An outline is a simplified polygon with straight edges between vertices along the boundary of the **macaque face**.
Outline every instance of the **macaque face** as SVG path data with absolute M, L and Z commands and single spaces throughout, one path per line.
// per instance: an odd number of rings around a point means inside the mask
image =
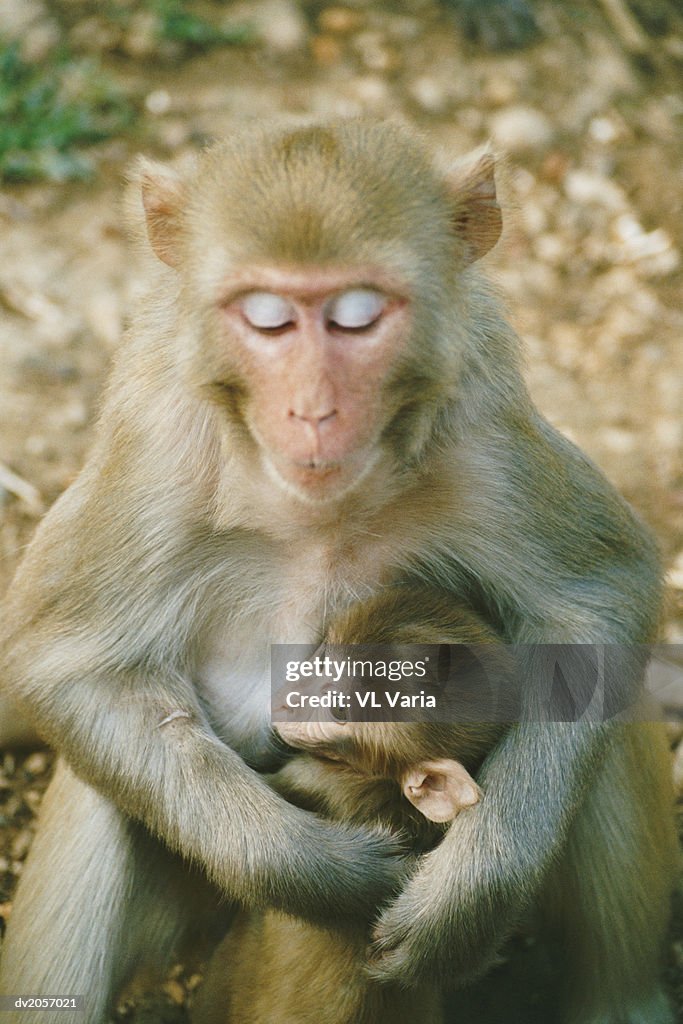
M 406 767 L 400 773 L 400 783 L 403 794 L 428 820 L 438 823 L 449 823 L 462 811 L 478 803 L 484 794 L 462 764 L 450 757 L 419 761 Z M 362 736 L 369 736 L 367 723 L 322 721 L 312 722 L 285 722 L 276 724 L 275 729 L 290 746 L 333 760 L 344 761 L 362 769 L 363 763 Z
M 238 374 L 246 383 L 241 411 L 268 475 L 288 490 L 310 499 L 325 500 L 343 493 L 362 479 L 378 459 L 380 435 L 392 411 L 386 386 L 410 336 L 410 305 L 405 284 L 373 272 L 300 269 L 293 271 L 265 268 L 260 272 L 253 270 L 230 281 L 219 300 L 219 340 L 231 365 L 239 367 Z
M 448 173 L 437 170 L 421 144 L 396 125 L 341 121 L 328 125 L 240 131 L 201 156 L 194 174 L 184 177 L 148 162 L 141 167 L 140 182 L 149 240 L 157 257 L 177 272 L 175 287 L 183 310 L 182 359 L 195 390 L 211 396 L 246 447 L 252 469 L 256 457 L 265 476 L 306 502 L 329 502 L 353 488 L 383 461 L 388 472 L 413 463 L 429 433 L 436 410 L 457 385 L 459 318 L 453 316 L 453 278 L 494 244 L 501 229 L 490 155 L 482 155 Z

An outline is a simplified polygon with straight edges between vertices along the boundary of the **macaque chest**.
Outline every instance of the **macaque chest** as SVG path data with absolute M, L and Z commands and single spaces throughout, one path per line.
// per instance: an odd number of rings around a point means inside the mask
M 356 559 L 333 560 L 329 547 L 314 546 L 304 554 L 293 553 L 291 558 L 274 566 L 268 585 L 262 592 L 268 596 L 254 609 L 246 600 L 236 614 L 234 607 L 212 617 L 212 625 L 200 639 L 195 670 L 196 685 L 213 727 L 222 740 L 245 756 L 257 740 L 269 733 L 271 713 L 271 645 L 275 643 L 317 644 L 323 639 L 326 622 L 360 597 L 368 597 L 377 590 L 387 572 L 386 567 Z

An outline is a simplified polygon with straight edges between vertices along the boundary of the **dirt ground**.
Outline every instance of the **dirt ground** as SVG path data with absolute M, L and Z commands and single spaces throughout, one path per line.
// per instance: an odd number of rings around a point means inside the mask
M 507 231 L 488 268 L 507 298 L 511 318 L 525 339 L 530 389 L 546 417 L 581 445 L 640 512 L 660 541 L 672 585 L 664 638 L 683 644 L 683 366 L 681 288 L 683 281 L 683 133 L 683 15 L 669 5 L 670 18 L 660 27 L 619 21 L 620 5 L 594 0 L 538 1 L 536 8 L 540 40 L 514 53 L 492 53 L 464 39 L 452 15 L 435 0 L 302 5 L 286 0 L 205 5 L 213 16 L 255 24 L 252 42 L 193 54 L 156 41 L 143 17 L 118 30 L 86 0 L 15 3 L 23 11 L 16 27 L 8 0 L 0 8 L 0 32 L 20 32 L 25 47 L 41 48 L 50 33 L 61 33 L 74 48 L 96 54 L 142 112 L 136 129 L 93 150 L 98 172 L 93 183 L 6 186 L 0 190 L 0 590 L 4 588 L 41 514 L 77 474 L 89 443 L 101 388 L 140 283 L 122 229 L 120 198 L 124 167 L 137 150 L 174 161 L 215 135 L 229 132 L 234 119 L 285 112 L 400 117 L 420 126 L 436 146 L 457 155 L 489 139 L 508 156 L 502 179 Z M 10 913 L 12 891 L 30 843 L 33 819 L 49 772 L 49 756 L 36 751 L 0 759 L 0 913 Z M 488 985 L 476 1004 L 480 1024 L 497 1020 L 504 1005 L 508 1022 L 553 1019 L 533 955 L 533 938 L 517 939 L 511 954 L 518 975 L 517 994 L 505 994 L 507 965 L 496 972 L 504 988 Z M 197 984 L 193 973 L 178 967 L 166 986 L 163 1009 L 128 1005 L 118 1019 L 182 1021 L 187 990 Z M 669 963 L 673 988 L 683 961 L 683 937 L 672 936 Z

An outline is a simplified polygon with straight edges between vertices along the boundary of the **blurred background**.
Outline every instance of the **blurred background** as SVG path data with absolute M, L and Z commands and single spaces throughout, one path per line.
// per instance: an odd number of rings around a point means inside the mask
M 683 306 L 681 302 L 683 230 L 683 8 L 680 0 L 352 0 L 340 3 L 281 0 L 0 0 L 0 594 L 40 516 L 76 475 L 87 449 L 105 375 L 141 283 L 123 231 L 119 200 L 126 166 L 137 151 L 171 162 L 230 129 L 236 117 L 256 118 L 281 112 L 399 117 L 419 126 L 438 148 L 457 155 L 489 139 L 508 157 L 501 182 L 507 223 L 504 238 L 487 265 L 506 298 L 512 320 L 526 342 L 529 387 L 544 414 L 589 453 L 656 532 L 669 571 L 670 595 L 663 635 L 671 643 L 683 643 Z M 0 754 L 0 915 L 7 916 L 51 763 L 48 753 Z M 118 1020 L 184 1022 L 186 998 L 199 979 L 193 968 L 178 964 L 153 1005 L 131 999 L 121 1005 Z M 525 991 L 538 1009 L 520 1009 L 519 1021 L 549 1021 L 535 966 Z M 477 1021 L 516 1020 L 512 1001 L 488 994 Z M 667 962 L 672 988 L 681 1005 L 682 940 L 673 933 Z M 677 786 L 683 791 L 682 727 L 670 725 Z M 511 961 L 525 963 L 534 936 L 527 936 L 510 953 Z

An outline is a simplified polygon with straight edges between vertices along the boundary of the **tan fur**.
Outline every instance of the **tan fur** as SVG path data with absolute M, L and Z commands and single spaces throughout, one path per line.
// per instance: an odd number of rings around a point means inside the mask
M 542 926 L 561 939 L 568 1021 L 598 1024 L 623 1008 L 624 1019 L 639 1022 L 667 1020 L 669 1010 L 663 994 L 647 990 L 657 970 L 662 935 L 677 858 L 671 816 L 673 800 L 669 753 L 660 724 L 621 725 L 614 734 L 603 765 L 536 904 Z M 438 1024 L 442 1019 L 438 987 L 422 986 L 410 993 L 371 981 L 366 971 L 367 931 L 319 929 L 279 914 L 246 912 L 213 957 L 192 1024 L 267 1024 L 271 1021 L 388 1024 L 404 1020 L 417 1024 Z M 473 772 L 504 731 L 504 726 L 379 723 L 349 723 L 336 731 L 296 735 L 296 744 L 311 752 L 294 757 L 270 782 L 289 800 L 344 822 L 376 821 L 401 832 L 414 850 L 427 851 L 443 833 L 407 804 L 397 782 L 411 762 L 443 755 L 462 758 Z M 514 665 L 491 631 L 474 615 L 433 590 L 390 590 L 347 611 L 329 626 L 335 645 L 373 641 L 386 644 L 435 642 L 474 645 L 499 666 L 498 685 L 512 684 Z M 433 887 L 449 884 L 441 872 L 448 864 L 432 853 L 428 870 Z M 615 971 L 614 955 L 620 958 L 618 975 Z
M 371 983 L 364 968 L 369 937 L 366 928 L 338 930 L 308 925 L 272 911 L 262 914 L 244 912 L 214 957 L 193 1020 L 197 1024 L 269 1024 L 273 1022 L 344 1024 L 395 1024 L 441 1024 L 440 996 L 436 986 L 422 986 L 407 995 L 400 987 Z M 334 732 L 312 732 L 279 726 L 279 731 L 302 750 L 270 779 L 272 785 L 291 801 L 343 822 L 379 823 L 400 833 L 415 853 L 431 848 L 443 834 L 443 826 L 435 825 L 407 801 L 403 791 L 404 777 L 427 760 L 437 772 L 458 773 L 459 782 L 475 784 L 465 767 L 443 757 L 464 759 L 473 772 L 505 727 L 485 724 L 350 723 Z M 412 591 L 392 590 L 353 607 L 330 625 L 329 640 L 339 646 L 373 640 L 389 645 L 396 643 L 443 643 L 497 646 L 496 637 L 482 621 L 438 591 L 419 588 Z M 498 656 L 500 686 L 512 672 L 512 665 L 502 648 Z M 454 812 L 470 813 L 466 803 Z
M 66 860 L 57 810 L 46 815 L 27 870 L 41 885 L 21 884 L 3 955 L 2 991 L 53 989 L 87 993 L 102 1024 L 118 970 L 155 944 L 162 959 L 188 924 L 183 899 L 158 906 L 159 890 L 140 881 L 176 855 L 193 864 L 226 898 L 256 909 L 268 906 L 317 922 L 371 918 L 379 904 L 398 893 L 378 922 L 377 976 L 418 983 L 431 973 L 461 983 L 485 970 L 564 848 L 582 802 L 596 785 L 615 729 L 597 720 L 575 725 L 536 720 L 547 702 L 544 645 L 551 643 L 640 645 L 654 638 L 659 618 L 660 570 L 653 541 L 600 473 L 535 411 L 520 377 L 518 343 L 473 259 L 495 243 L 500 228 L 491 158 L 478 157 L 444 176 L 419 137 L 397 125 L 363 120 L 306 125 L 257 124 L 202 153 L 193 170 L 178 175 L 144 164 L 138 173 L 151 245 L 162 256 L 114 369 L 92 454 L 81 475 L 42 521 L 1 610 L 2 685 L 71 766 L 55 787 L 52 806 L 70 808 L 90 786 L 108 810 L 78 817 Z M 518 725 L 496 742 L 484 765 L 486 799 L 455 820 L 442 844 L 426 855 L 408 884 L 395 840 L 362 827 L 325 821 L 284 801 L 251 769 L 268 746 L 268 646 L 271 641 L 323 642 L 333 619 L 389 587 L 422 585 L 474 606 L 506 639 L 523 645 L 524 698 Z M 233 288 L 260 288 L 265 273 L 297 312 L 291 333 L 276 337 L 245 329 Z M 365 332 L 338 332 L 326 313 L 331 299 L 350 284 L 376 289 L 386 298 L 385 312 Z M 594 990 L 583 1016 L 607 1024 L 640 1024 L 640 1006 L 661 998 L 651 965 L 628 1006 L 604 1011 Z M 631 934 L 615 942 L 606 991 L 615 991 L 643 945 L 658 947 L 665 918 L 662 899 L 646 940 Z M 632 694 L 644 666 L 639 647 L 613 649 L 617 697 Z M 607 904 L 645 901 L 651 877 L 618 876 Z M 650 818 L 660 806 L 615 774 L 603 784 Z M 320 394 L 334 394 L 334 408 L 310 420 Z M 585 859 L 601 861 L 604 843 L 598 830 Z M 153 937 L 125 923 L 156 921 Z M 115 905 L 122 922 L 100 917 L 101 908 Z M 72 909 L 64 918 L 50 911 L 61 899 Z M 664 1008 L 648 1024 L 668 1021 Z

